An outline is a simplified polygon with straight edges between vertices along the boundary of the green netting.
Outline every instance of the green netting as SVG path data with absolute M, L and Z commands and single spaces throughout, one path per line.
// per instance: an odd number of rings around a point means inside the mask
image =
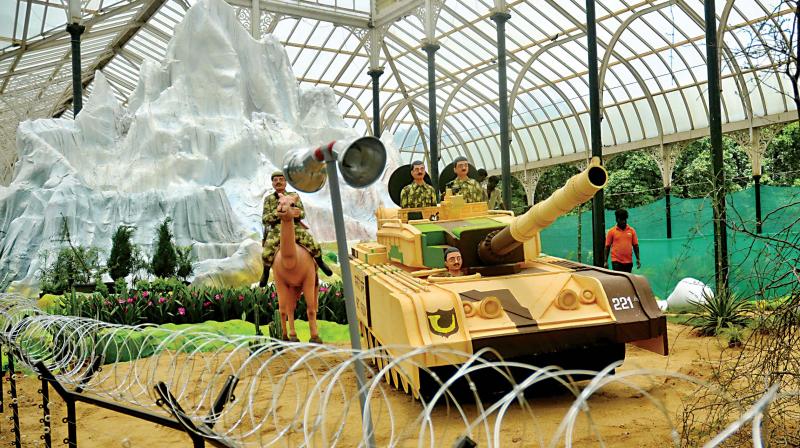
M 800 224 L 789 227 L 800 219 L 800 188 L 761 186 L 763 232 L 761 236 L 774 237 L 774 241 L 767 239 L 755 238 L 746 232 L 756 233 L 755 192 L 752 188 L 727 195 L 728 239 L 731 271 L 730 284 L 741 295 L 747 297 L 771 296 L 785 294 L 797 280 L 784 276 L 797 266 L 799 255 L 797 245 L 800 234 Z M 656 295 L 665 299 L 678 281 L 685 277 L 696 278 L 714 287 L 714 264 L 712 210 L 710 198 L 696 199 L 672 198 L 671 202 L 672 238 L 666 239 L 666 215 L 664 199 L 630 210 L 629 223 L 637 230 L 642 258 L 642 269 L 634 272 L 648 277 Z M 543 250 L 547 254 L 578 261 L 578 214 L 573 214 L 561 218 L 541 233 Z M 592 232 L 591 213 L 584 211 L 581 215 L 581 261 L 592 263 Z M 615 223 L 614 212 L 608 209 L 605 216 L 607 230 Z M 783 287 L 765 291 L 765 285 L 784 282 Z M 793 248 L 778 241 L 794 241 Z

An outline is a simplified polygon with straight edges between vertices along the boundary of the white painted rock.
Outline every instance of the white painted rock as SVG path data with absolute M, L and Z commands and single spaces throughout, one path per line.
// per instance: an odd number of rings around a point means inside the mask
M 666 300 L 668 308 L 691 305 L 691 303 L 705 303 L 707 299 L 713 297 L 714 293 L 712 289 L 702 282 L 693 278 L 685 278 L 680 280 L 672 292 Z

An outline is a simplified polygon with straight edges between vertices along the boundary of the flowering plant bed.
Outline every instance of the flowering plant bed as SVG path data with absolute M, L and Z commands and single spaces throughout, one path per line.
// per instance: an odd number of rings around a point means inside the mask
M 177 280 L 159 280 L 152 282 L 140 282 L 132 289 L 123 289 L 118 293 L 95 292 L 90 294 L 69 292 L 61 296 L 45 296 L 40 301 L 41 305 L 53 313 L 91 318 L 111 323 L 131 325 L 147 323 L 159 325 L 169 323 L 181 324 L 205 322 L 209 320 L 224 321 L 239 319 L 264 325 L 270 323 L 277 306 L 277 294 L 273 283 L 261 288 L 190 287 Z M 341 283 L 320 284 L 318 319 L 339 323 L 347 323 L 344 300 Z M 302 298 L 296 310 L 296 318 L 306 319 L 306 302 Z

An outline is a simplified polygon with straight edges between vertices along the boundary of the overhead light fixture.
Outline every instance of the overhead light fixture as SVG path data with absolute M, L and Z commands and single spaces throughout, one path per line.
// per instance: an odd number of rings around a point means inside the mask
M 67 23 L 75 23 L 79 24 L 82 23 L 81 4 L 81 0 L 67 0 L 68 5 L 66 13 L 67 13 Z

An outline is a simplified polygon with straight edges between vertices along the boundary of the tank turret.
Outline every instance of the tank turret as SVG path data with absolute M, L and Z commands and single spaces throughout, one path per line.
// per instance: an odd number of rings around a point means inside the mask
M 564 186 L 559 189 L 547 199 L 533 206 L 525 213 L 513 219 L 510 225 L 501 230 L 497 230 L 490 233 L 481 241 L 478 251 L 481 261 L 486 264 L 498 264 L 506 261 L 506 256 L 517 248 L 538 235 L 540 231 L 549 226 L 558 218 L 592 198 L 596 192 L 604 187 L 608 178 L 606 170 L 601 166 L 598 158 L 593 158 L 587 169 L 569 179 Z

